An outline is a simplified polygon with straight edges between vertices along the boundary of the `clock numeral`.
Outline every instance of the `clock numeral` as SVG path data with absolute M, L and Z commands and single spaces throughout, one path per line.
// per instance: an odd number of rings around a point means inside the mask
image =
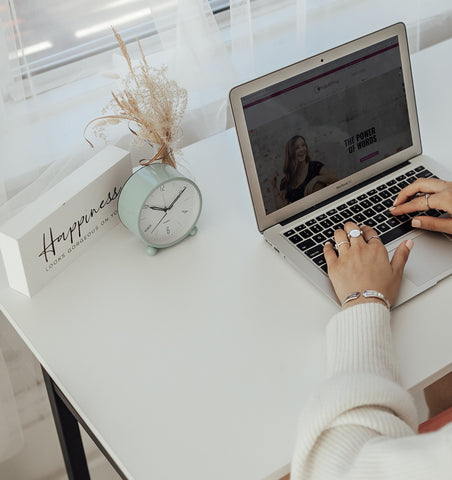
M 170 227 L 168 225 L 166 228 L 167 235 L 170 235 L 171 233 Z

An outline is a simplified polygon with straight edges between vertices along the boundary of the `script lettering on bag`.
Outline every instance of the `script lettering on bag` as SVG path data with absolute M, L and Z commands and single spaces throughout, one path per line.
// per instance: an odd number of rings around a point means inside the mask
M 84 236 L 83 226 L 88 224 L 102 209 L 118 198 L 122 188 L 114 187 L 113 191 L 108 193 L 107 198 L 101 201 L 98 207 L 95 208 L 91 208 L 90 212 L 83 215 L 74 221 L 65 229 L 63 231 L 56 234 L 51 226 L 47 232 L 44 232 L 42 236 L 42 250 L 38 256 L 44 258 L 46 263 L 53 260 L 59 253 L 57 247 L 67 241 L 72 246 L 76 241 L 80 241 Z

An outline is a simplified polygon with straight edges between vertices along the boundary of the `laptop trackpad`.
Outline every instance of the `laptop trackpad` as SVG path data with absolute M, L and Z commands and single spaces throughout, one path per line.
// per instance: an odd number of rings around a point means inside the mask
M 430 281 L 443 273 L 452 269 L 452 241 L 447 238 L 441 233 L 426 232 L 414 238 L 414 246 L 411 252 L 405 268 L 404 275 L 418 286 Z

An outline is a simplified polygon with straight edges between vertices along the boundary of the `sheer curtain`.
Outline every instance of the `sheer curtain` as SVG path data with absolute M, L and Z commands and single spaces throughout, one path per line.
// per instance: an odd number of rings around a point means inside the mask
M 437 0 L 427 3 L 420 0 L 397 0 L 377 3 L 372 0 L 230 0 L 228 9 L 215 16 L 208 0 L 138 0 L 150 11 L 144 22 L 156 27 L 159 53 L 155 56 L 147 46 L 151 41 L 142 42 L 152 61 L 168 63 L 170 75 L 189 91 L 189 104 L 183 126 L 185 144 L 226 129 L 231 123 L 228 117 L 227 96 L 231 86 L 379 28 L 403 20 L 408 26 L 412 51 L 448 37 L 451 31 L 451 9 L 448 0 Z M 81 132 L 85 123 L 99 114 L 103 99 L 107 102 L 115 83 L 99 82 L 101 71 L 118 67 L 118 53 L 105 54 L 97 60 L 91 77 L 85 76 L 83 83 L 79 74 L 68 78 L 56 88 L 51 79 L 47 89 L 40 75 L 30 76 L 21 38 L 21 22 L 16 17 L 15 0 L 0 0 L 2 27 L 0 34 L 0 120 L 2 153 L 0 157 L 0 223 L 93 155 L 83 142 Z M 36 12 L 46 7 L 48 0 L 30 2 Z M 109 36 L 108 1 L 104 8 L 106 23 L 105 35 Z M 62 102 L 60 92 L 63 87 L 69 94 Z M 85 110 L 81 115 L 72 114 L 83 106 Z M 40 83 L 39 95 L 35 86 Z M 71 68 L 77 72 L 76 63 Z
M 219 132 L 232 125 L 228 110 L 228 92 L 233 85 L 273 70 L 395 22 L 403 21 L 407 24 L 412 52 L 448 38 L 452 35 L 452 7 L 449 0 L 426 2 L 419 0 L 397 0 L 378 2 L 371 0 L 230 0 L 228 8 L 215 15 L 208 0 L 141 0 L 147 8 L 134 13 L 149 14 L 144 21 L 157 30 L 157 35 L 141 41 L 151 63 L 168 63 L 169 75 L 189 91 L 189 105 L 183 122 L 184 140 L 186 144 Z M 22 38 L 21 23 L 17 16 L 15 7 L 19 0 L 0 0 L 1 29 L 0 34 L 0 224 L 72 171 L 94 155 L 82 138 L 83 126 L 98 115 L 117 85 L 105 72 L 124 70 L 118 50 L 56 68 L 52 72 L 31 74 Z M 30 4 L 37 14 L 49 4 L 49 0 L 33 0 Z M 113 139 L 128 147 L 130 143 L 120 132 Z M 6 407 L 3 389 L 0 396 L 0 420 Z M 104 9 L 106 26 L 105 35 L 110 35 L 107 2 Z M 74 7 L 74 2 L 56 2 L 61 9 L 65 4 Z M 58 25 L 45 23 L 43 28 L 59 28 Z M 6 432 L 0 421 L 0 438 Z M 4 365 L 0 355 L 0 374 Z M 118 30 L 122 35 L 122 27 L 117 25 Z M 1 381 L 0 388 L 8 384 Z

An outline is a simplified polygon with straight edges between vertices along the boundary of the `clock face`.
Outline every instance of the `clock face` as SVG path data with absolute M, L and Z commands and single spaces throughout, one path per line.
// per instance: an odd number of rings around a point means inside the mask
M 199 216 L 201 205 L 201 200 L 200 195 L 197 189 L 192 183 L 182 179 L 175 179 L 166 182 L 157 187 L 146 199 L 141 210 L 139 220 L 139 229 L 144 239 L 150 244 L 157 246 L 167 246 L 179 241 L 191 231 Z

